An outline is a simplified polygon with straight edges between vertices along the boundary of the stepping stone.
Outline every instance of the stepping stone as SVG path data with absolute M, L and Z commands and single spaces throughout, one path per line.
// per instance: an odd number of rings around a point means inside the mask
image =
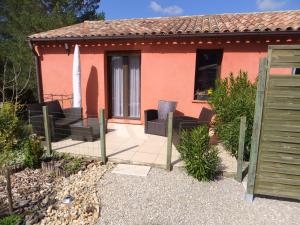
M 138 176 L 145 177 L 147 176 L 149 172 L 151 167 L 149 166 L 132 165 L 126 164 L 118 164 L 112 171 L 112 173 L 127 175 Z

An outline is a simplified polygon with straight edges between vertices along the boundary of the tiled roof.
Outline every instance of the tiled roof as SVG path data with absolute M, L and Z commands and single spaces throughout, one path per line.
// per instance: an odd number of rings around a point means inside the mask
M 210 15 L 188 16 L 149 18 L 114 20 L 100 21 L 86 21 L 82 23 L 40 33 L 29 36 L 30 39 L 44 39 L 67 38 L 95 38 L 110 38 L 123 36 L 128 37 L 138 37 L 168 35 L 190 35 L 220 33 L 260 32 L 289 31 L 300 31 L 300 10 L 294 10 L 292 11 L 265 12 L 255 13 L 244 13 L 226 14 Z

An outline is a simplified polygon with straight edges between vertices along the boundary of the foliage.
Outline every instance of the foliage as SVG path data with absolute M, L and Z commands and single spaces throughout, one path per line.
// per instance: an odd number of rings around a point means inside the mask
M 255 102 L 256 88 L 256 84 L 252 84 L 248 79 L 247 73 L 240 71 L 236 77 L 232 74 L 227 78 L 223 80 L 218 80 L 216 84 L 216 89 L 212 94 L 209 100 L 211 105 L 213 109 L 216 113 L 216 118 L 215 123 L 216 129 L 218 136 L 224 143 L 226 147 L 231 153 L 233 155 L 237 158 L 238 144 L 239 140 L 240 118 L 242 116 L 246 116 L 247 120 L 247 127 L 245 141 L 245 154 L 244 156 L 247 161 L 249 159 L 250 149 L 252 130 L 254 115 Z
M 40 141 L 37 136 L 33 135 L 29 137 L 31 138 L 24 141 L 23 150 L 24 148 L 24 162 L 27 167 L 34 168 L 39 168 L 41 164 L 41 160 L 44 153 L 44 149 Z
M 67 172 L 71 174 L 76 173 L 78 171 L 79 171 L 83 164 L 83 159 L 80 157 L 76 157 L 71 155 L 67 153 L 63 153 L 58 156 L 61 158 L 65 161 L 63 167 L 63 169 Z
M 20 223 L 21 223 L 22 219 L 21 216 L 14 214 L 7 216 L 1 219 L 0 220 L 0 225 L 16 225 Z
M 72 156 L 71 154 L 67 153 L 62 153 L 56 152 L 54 151 L 51 156 L 48 156 L 48 159 L 43 159 L 46 161 L 54 160 L 55 161 L 62 161 L 62 167 L 66 173 L 73 174 L 79 171 L 82 167 L 84 163 L 85 163 L 83 158 L 81 157 Z
M 8 102 L 4 102 L 0 108 L 0 161 L 0 166 L 6 164 L 12 157 L 12 152 L 17 143 L 17 130 L 20 123 L 20 122 L 16 114 L 17 108 L 18 107 L 13 104 Z
M 3 166 L 18 164 L 22 164 L 24 160 L 23 146 L 23 142 L 27 139 L 30 133 L 28 126 L 19 116 L 22 109 L 20 105 L 9 102 L 4 102 L 0 108 L 0 167 Z
M 209 145 L 209 131 L 207 126 L 200 126 L 190 131 L 184 129 L 180 135 L 180 139 L 179 144 L 177 148 L 181 155 L 181 157 L 184 161 L 188 174 L 194 177 L 200 181 L 207 181 L 212 180 L 216 176 L 217 168 L 219 164 L 218 152 L 216 148 Z
M 93 20 L 104 19 L 104 14 L 98 11 L 100 0 L 91 0 L 87 1 L 77 0 L 0 0 L 0 67 L 1 69 L 7 58 L 11 63 L 8 67 L 8 74 L 11 74 L 13 69 L 11 64 L 15 65 L 17 68 L 22 67 L 20 78 L 25 78 L 19 82 L 23 83 L 26 82 L 26 76 L 29 72 L 30 68 L 34 68 L 34 64 L 33 55 L 26 40 L 30 34 L 36 33 L 69 25 L 84 21 L 85 20 Z M 30 79 L 29 88 L 35 88 L 35 79 Z
M 80 170 L 80 167 L 81 169 L 83 163 L 83 159 L 78 157 L 72 157 L 63 167 L 65 171 L 71 174 L 75 173 Z

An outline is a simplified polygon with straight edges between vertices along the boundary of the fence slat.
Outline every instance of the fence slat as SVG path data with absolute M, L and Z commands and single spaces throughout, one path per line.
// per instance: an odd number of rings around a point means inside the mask
M 167 140 L 167 156 L 166 169 L 169 171 L 171 171 L 172 167 L 171 163 L 172 153 L 172 147 L 173 131 L 173 112 L 169 112 L 168 117 L 168 123 Z
M 237 166 L 237 170 L 236 179 L 238 182 L 242 182 L 243 176 L 243 168 L 244 150 L 245 142 L 246 124 L 246 118 L 244 115 L 240 120 L 240 125 L 239 142 L 238 155 Z
M 100 119 L 100 139 L 101 155 L 101 160 L 103 164 L 106 164 L 107 160 L 106 153 L 106 143 L 105 136 L 106 132 L 105 115 L 105 111 L 104 109 L 100 109 L 99 111 Z
M 247 201 L 253 201 L 254 187 L 255 182 L 256 168 L 258 156 L 258 152 L 260 137 L 261 125 L 262 123 L 263 107 L 265 92 L 266 83 L 267 75 L 267 60 L 268 59 L 264 58 L 260 60 L 259 71 L 259 80 L 258 80 L 256 97 L 255 106 L 255 113 L 252 133 L 251 142 L 251 147 L 249 165 L 248 176 L 247 189 L 245 197 L 246 202 Z
M 44 124 L 45 133 L 46 143 L 47 150 L 49 155 L 53 154 L 52 153 L 51 136 L 50 130 L 49 115 L 48 110 L 48 106 L 43 106 L 43 110 Z

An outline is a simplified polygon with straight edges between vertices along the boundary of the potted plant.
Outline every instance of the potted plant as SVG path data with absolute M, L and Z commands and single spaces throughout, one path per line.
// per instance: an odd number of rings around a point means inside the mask
M 196 90 L 195 95 L 195 100 L 207 100 L 210 95 L 212 95 L 213 91 L 213 90 L 211 87 L 210 89 L 202 91 L 201 91 L 198 89 Z

